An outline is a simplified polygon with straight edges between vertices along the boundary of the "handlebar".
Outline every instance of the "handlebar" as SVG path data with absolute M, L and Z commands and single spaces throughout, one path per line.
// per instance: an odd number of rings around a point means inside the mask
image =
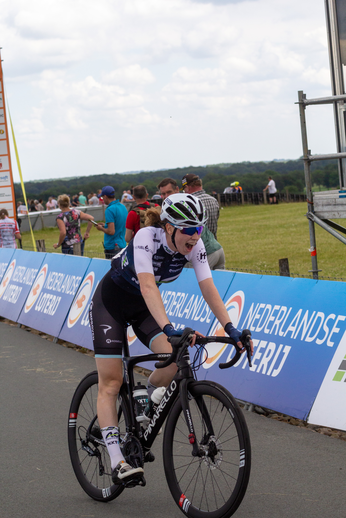
M 168 338 L 168 340 L 172 345 L 173 352 L 167 360 L 163 362 L 159 362 L 155 364 L 155 368 L 164 368 L 168 366 L 172 363 L 175 363 L 179 352 L 189 346 L 194 332 L 191 328 L 185 328 L 181 336 L 173 336 Z M 236 350 L 235 356 L 228 362 L 219 364 L 219 369 L 226 369 L 236 364 L 241 356 L 241 352 L 235 340 L 227 336 L 222 337 L 212 336 L 200 337 L 202 336 L 196 336 L 196 344 L 200 345 L 204 345 L 208 343 L 228 343 L 233 345 Z M 244 347 L 245 347 L 249 366 L 252 367 L 251 356 L 251 344 L 250 346 L 251 332 L 247 329 L 243 329 L 240 340 Z

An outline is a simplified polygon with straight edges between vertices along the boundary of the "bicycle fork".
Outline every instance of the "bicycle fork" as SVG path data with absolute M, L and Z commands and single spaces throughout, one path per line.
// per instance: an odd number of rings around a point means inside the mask
M 198 442 L 196 438 L 195 430 L 190 410 L 189 400 L 188 393 L 189 395 L 188 388 L 189 383 L 193 382 L 195 380 L 187 379 L 183 379 L 180 384 L 179 389 L 181 402 L 185 419 L 189 432 L 188 437 L 189 441 L 192 446 L 192 455 L 196 457 L 201 457 L 205 455 L 205 451 L 199 447 Z M 210 437 L 214 435 L 211 421 L 209 415 L 209 413 L 206 408 L 203 398 L 197 398 L 196 401 L 200 411 L 202 415 L 207 429 L 206 434 L 202 439 L 201 444 L 206 444 L 209 440 Z

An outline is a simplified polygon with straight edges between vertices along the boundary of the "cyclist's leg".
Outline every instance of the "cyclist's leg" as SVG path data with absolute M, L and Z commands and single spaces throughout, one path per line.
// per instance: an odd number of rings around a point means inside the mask
M 95 359 L 99 377 L 99 385 L 97 405 L 97 411 L 99 423 L 102 428 L 109 426 L 118 426 L 118 421 L 116 408 L 115 404 L 123 381 L 122 362 L 121 358 L 105 358 L 99 357 Z
M 173 378 L 177 371 L 177 367 L 174 363 L 169 366 L 163 369 L 157 369 L 153 371 L 148 380 L 153 386 L 158 387 L 164 386 L 167 387 Z M 161 334 L 154 339 L 152 343 L 151 350 L 155 353 L 172 353 L 172 348 L 165 335 Z
M 116 401 L 123 381 L 122 366 L 122 352 L 124 336 L 124 323 L 116 320 L 112 314 L 106 309 L 103 299 L 103 284 L 106 279 L 105 290 L 107 290 L 107 282 L 112 282 L 107 273 L 107 277 L 102 280 L 96 291 L 91 304 L 89 317 L 99 378 L 99 389 L 97 405 L 97 409 L 102 435 L 111 459 L 112 477 L 114 483 L 134 477 L 140 476 L 143 472 L 143 468 L 134 468 L 125 462 L 120 446 L 120 437 L 117 425 Z M 112 283 L 110 287 L 115 291 Z
M 148 310 L 147 310 L 141 314 L 141 319 L 133 324 L 134 331 L 139 339 L 154 353 L 172 353 L 172 348 L 166 337 Z M 162 369 L 155 369 L 149 377 L 149 383 L 153 388 L 163 386 L 167 387 L 177 371 L 176 365 L 172 363 L 169 367 Z

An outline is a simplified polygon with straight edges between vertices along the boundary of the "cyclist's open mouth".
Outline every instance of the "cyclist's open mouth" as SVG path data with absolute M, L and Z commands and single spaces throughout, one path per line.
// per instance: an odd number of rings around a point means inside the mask
M 192 242 L 194 243 L 186 243 L 185 245 L 186 249 L 187 247 L 188 253 L 191 252 L 191 251 L 196 244 L 196 242 Z

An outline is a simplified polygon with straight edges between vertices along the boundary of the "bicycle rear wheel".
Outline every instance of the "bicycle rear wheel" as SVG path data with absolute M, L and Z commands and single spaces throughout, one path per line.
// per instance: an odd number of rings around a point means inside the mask
M 192 518 L 225 518 L 231 516 L 239 506 L 245 494 L 250 474 L 251 464 L 251 452 L 249 435 L 246 423 L 241 411 L 233 397 L 224 387 L 212 382 L 205 381 L 190 384 L 188 389 L 190 410 L 199 449 L 199 456 L 192 456 L 192 446 L 189 441 L 189 433 L 183 412 L 180 397 L 176 400 L 167 419 L 163 444 L 163 456 L 166 479 L 175 502 L 186 515 Z
M 111 476 L 111 466 L 107 449 L 103 441 L 101 430 L 97 418 L 96 408 L 98 389 L 98 373 L 94 371 L 85 376 L 78 386 L 73 396 L 69 412 L 68 431 L 68 443 L 71 462 L 76 476 L 84 491 L 92 498 L 98 501 L 108 502 L 116 498 L 124 489 L 124 485 L 114 485 Z M 126 425 L 129 420 L 128 404 L 126 396 L 121 395 L 118 413 L 120 441 L 122 441 L 126 432 Z

